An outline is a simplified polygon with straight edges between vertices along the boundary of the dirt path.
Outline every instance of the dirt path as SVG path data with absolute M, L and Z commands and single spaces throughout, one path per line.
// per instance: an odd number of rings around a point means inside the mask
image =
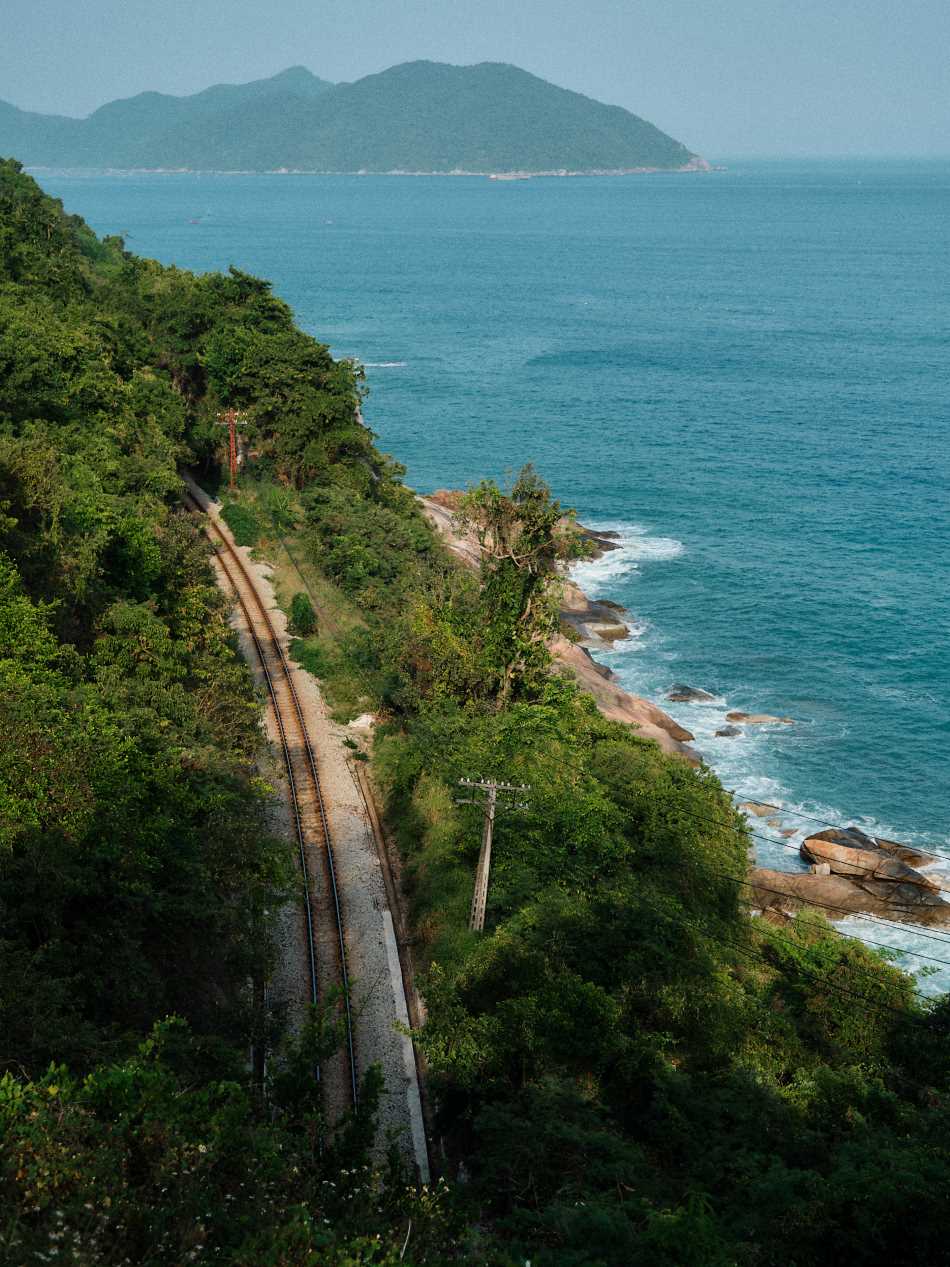
M 270 579 L 272 568 L 251 559 L 249 549 L 235 546 L 255 584 L 286 653 L 317 759 L 336 864 L 355 1017 L 355 1058 L 360 1076 L 373 1064 L 380 1064 L 386 1084 L 379 1113 L 380 1142 L 384 1147 L 387 1134 L 395 1131 L 402 1153 L 416 1168 L 423 1183 L 429 1180 L 428 1157 L 412 1043 L 395 1026 L 407 1024 L 408 1016 L 391 911 L 375 837 L 344 741 L 346 731 L 330 719 L 316 680 L 290 659 L 285 615 L 277 605 Z M 303 917 L 297 909 L 284 909 L 278 920 L 280 962 L 273 988 L 286 999 L 291 1023 L 300 1017 L 310 997 Z M 260 684 L 264 681 L 241 610 L 237 606 L 231 616 L 246 658 Z M 188 480 L 191 492 L 234 544 L 217 504 Z M 277 762 L 273 763 L 285 795 L 282 806 L 275 806 L 275 824 L 292 836 L 286 805 L 286 782 Z M 275 745 L 279 736 L 270 706 L 266 711 L 267 734 Z

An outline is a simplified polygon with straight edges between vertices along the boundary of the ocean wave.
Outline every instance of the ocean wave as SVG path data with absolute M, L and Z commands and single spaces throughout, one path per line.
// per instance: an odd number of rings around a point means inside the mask
M 364 368 L 399 368 L 407 366 L 407 362 L 403 361 L 386 361 L 384 362 L 363 362 Z
M 600 558 L 576 563 L 571 570 L 571 578 L 592 598 L 609 596 L 604 592 L 617 580 L 639 570 L 642 563 L 669 561 L 682 555 L 685 550 L 684 544 L 674 538 L 650 535 L 649 529 L 637 524 L 610 522 L 584 525 L 592 531 L 618 534 L 618 547 L 605 552 Z

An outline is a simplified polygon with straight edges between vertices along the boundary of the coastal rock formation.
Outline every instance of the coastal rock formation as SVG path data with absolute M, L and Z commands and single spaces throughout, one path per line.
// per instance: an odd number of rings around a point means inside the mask
M 575 679 L 581 687 L 593 697 L 600 712 L 607 718 L 633 725 L 644 738 L 653 739 L 665 752 L 683 757 L 694 764 L 701 764 L 700 754 L 689 746 L 694 736 L 656 705 L 625 691 L 613 682 L 610 670 L 594 661 L 587 649 L 559 634 L 552 640 L 551 651 L 557 665 Z M 453 516 L 462 493 L 452 490 L 440 490 L 418 499 L 425 514 L 443 537 L 448 547 L 468 568 L 478 569 L 480 552 L 478 542 L 471 535 L 463 536 L 458 533 Z M 562 620 L 575 628 L 584 623 L 584 615 L 591 612 L 611 614 L 623 610 L 612 604 L 592 603 L 578 586 L 566 581 Z M 622 637 L 630 632 L 624 624 Z M 621 624 L 614 616 L 614 626 Z
M 626 638 L 630 635 L 629 626 L 618 616 L 624 609 L 606 600 L 591 600 L 574 582 L 564 581 L 561 608 L 561 620 L 575 630 L 584 641 L 609 643 Z
M 687 746 L 694 736 L 661 709 L 648 701 L 630 694 L 612 682 L 600 676 L 599 668 L 584 649 L 560 635 L 552 641 L 552 652 L 559 665 L 563 666 L 594 699 L 600 712 L 607 718 L 633 725 L 644 738 L 655 740 L 664 751 L 685 757 L 697 765 L 701 760 L 699 753 Z
M 761 868 L 751 869 L 750 876 L 753 904 L 766 914 L 789 916 L 810 905 L 814 906 L 831 920 L 845 914 L 866 914 L 882 916 L 897 921 L 950 928 L 950 905 L 925 884 L 849 876 L 832 873 L 831 864 L 821 863 L 821 872 L 791 873 Z
M 804 840 L 799 851 L 805 861 L 817 864 L 827 864 L 832 874 L 855 877 L 866 890 L 877 892 L 886 897 L 888 890 L 878 885 L 917 885 L 932 892 L 938 892 L 941 886 L 936 879 L 922 874 L 900 858 L 894 850 L 902 847 L 884 848 L 860 831 L 845 829 L 830 829 Z M 929 855 L 920 855 L 918 850 L 915 855 L 933 862 L 934 858 Z M 867 888 L 869 880 L 874 882 L 873 890 Z
M 716 730 L 715 737 L 737 737 L 744 733 L 740 727 L 733 725 L 729 725 Z
M 757 817 L 768 817 L 775 811 L 776 806 L 765 803 L 761 803 L 752 801 L 746 801 L 739 804 L 738 808 Z
M 674 684 L 668 692 L 666 698 L 672 702 L 711 702 L 715 697 L 705 690 L 682 684 Z
M 936 860 L 935 855 L 923 850 L 884 838 L 870 836 L 854 825 L 847 828 L 830 828 L 811 835 L 805 842 L 805 846 L 814 841 L 819 848 L 832 844 L 858 850 L 882 852 L 912 866 L 932 865 Z
M 782 717 L 766 714 L 750 714 L 736 710 L 726 713 L 726 720 L 732 722 L 742 722 L 746 724 L 794 724 L 794 719 L 787 717 Z

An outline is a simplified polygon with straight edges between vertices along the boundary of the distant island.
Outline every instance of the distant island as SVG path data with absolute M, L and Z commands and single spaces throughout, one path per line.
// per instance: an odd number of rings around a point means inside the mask
M 29 166 L 89 169 L 274 171 L 335 173 L 472 174 L 512 176 L 708 170 L 708 164 L 684 145 L 630 112 L 556 86 L 510 64 L 489 63 L 463 67 L 416 60 L 351 83 L 332 84 L 299 67 L 244 85 L 218 85 L 184 98 L 148 92 L 106 104 L 84 119 L 30 113 L 0 101 L 0 155 L 16 155 Z

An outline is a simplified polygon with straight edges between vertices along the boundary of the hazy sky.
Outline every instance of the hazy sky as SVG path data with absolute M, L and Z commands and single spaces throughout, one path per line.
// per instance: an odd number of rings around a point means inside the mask
M 749 154 L 950 154 L 950 0 L 463 0 L 48 0 L 3 0 L 0 16 L 0 98 L 27 109 L 83 115 L 108 100 L 149 89 L 185 94 L 217 82 L 240 82 L 301 63 L 330 80 L 350 80 L 417 57 L 465 64 L 484 60 L 511 61 L 556 83 L 631 109 L 709 157 Z

